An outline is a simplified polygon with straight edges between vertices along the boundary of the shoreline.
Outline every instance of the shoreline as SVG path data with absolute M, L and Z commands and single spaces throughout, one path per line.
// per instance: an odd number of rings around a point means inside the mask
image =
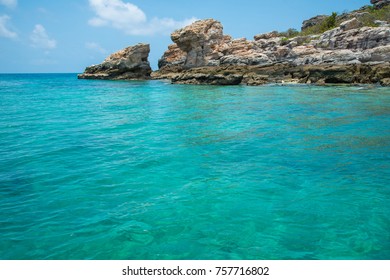
M 77 75 L 81 79 L 125 80 L 138 79 L 170 79 L 172 83 L 186 84 L 234 85 L 243 84 L 256 86 L 273 83 L 332 84 L 379 84 L 383 86 L 390 86 L 390 24 L 385 14 L 390 12 L 390 0 L 383 6 L 365 6 L 358 10 L 342 14 L 333 13 L 329 16 L 317 16 L 303 22 L 301 32 L 291 29 L 285 32 L 274 31 L 256 35 L 250 40 L 243 38 L 235 39 L 225 34 L 221 22 L 211 18 L 196 21 L 189 25 L 171 33 L 172 44 L 168 46 L 158 63 L 159 70 L 153 72 L 148 61 L 150 45 L 143 43 L 128 47 L 110 55 L 100 64 L 87 67 L 83 74 Z
M 250 86 L 258 86 L 272 83 L 279 84 L 291 83 L 292 84 L 314 84 L 318 85 L 335 84 L 360 84 L 390 86 L 390 78 L 386 77 L 390 74 L 390 63 L 382 63 L 374 65 L 361 64 L 349 65 L 335 65 L 331 64 L 313 65 L 301 65 L 277 64 L 270 66 L 225 66 L 203 67 L 188 69 L 185 70 L 180 68 L 156 71 L 152 73 L 151 79 L 169 79 L 172 83 L 183 84 L 200 84 L 223 85 L 235 85 L 242 84 Z
M 346 88 L 351 87 L 360 87 L 366 89 L 371 89 L 375 88 L 380 89 L 387 89 L 389 86 L 383 86 L 378 83 L 377 84 L 369 83 L 336 83 L 318 84 L 314 83 L 312 84 L 286 81 L 265 83 L 260 85 L 248 85 L 243 83 L 234 85 L 226 85 L 208 84 L 204 83 L 202 84 L 190 83 L 184 84 L 186 83 L 172 83 L 171 79 L 165 78 L 152 78 L 148 79 L 131 79 L 123 80 L 124 79 L 117 80 L 110 80 L 88 79 L 84 79 L 90 81 L 94 80 L 96 81 L 119 82 L 148 82 L 152 81 L 161 82 L 171 85 L 188 86 L 196 86 L 207 87 L 205 86 L 218 87 L 263 87 L 327 87 L 331 88 L 336 87 Z M 72 73 L 77 75 L 79 73 Z

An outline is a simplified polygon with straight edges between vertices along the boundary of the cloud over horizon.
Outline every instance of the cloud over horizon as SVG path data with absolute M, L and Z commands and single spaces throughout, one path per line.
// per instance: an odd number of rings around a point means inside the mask
M 57 44 L 56 40 L 50 38 L 47 33 L 45 27 L 40 24 L 36 24 L 32 33 L 30 37 L 31 42 L 33 47 L 45 49 L 52 49 L 56 48 Z
M 193 22 L 198 19 L 194 18 L 177 21 L 171 18 L 158 18 L 156 17 L 149 20 L 144 12 L 134 4 L 120 0 L 89 0 L 90 7 L 92 8 L 96 15 L 97 16 L 87 21 L 90 25 L 95 27 L 110 26 L 124 32 L 129 35 L 145 35 L 164 34 L 168 34 L 174 30 L 180 28 Z
M 3 15 L 1 16 L 0 17 L 0 36 L 2 37 L 11 38 L 15 38 L 17 37 L 17 33 L 11 31 L 6 27 L 7 23 L 11 18 L 7 15 Z
M 0 4 L 5 6 L 9 8 L 14 8 L 16 7 L 18 3 L 17 4 L 17 0 L 0 0 Z

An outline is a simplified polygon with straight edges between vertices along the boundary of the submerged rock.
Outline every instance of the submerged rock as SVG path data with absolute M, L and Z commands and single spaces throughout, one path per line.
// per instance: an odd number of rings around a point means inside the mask
M 116 80 L 138 80 L 149 79 L 152 71 L 148 59 L 150 48 L 149 44 L 137 44 L 137 45 L 128 47 L 113 54 L 108 57 L 100 64 L 91 66 L 86 68 L 84 73 L 78 75 L 78 79 L 93 79 Z

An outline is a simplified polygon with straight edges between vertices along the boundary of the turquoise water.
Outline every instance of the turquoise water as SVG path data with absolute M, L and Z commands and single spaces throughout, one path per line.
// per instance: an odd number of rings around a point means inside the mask
M 390 90 L 386 88 L 289 86 L 240 87 L 225 87 L 173 85 L 160 81 L 134 82 L 118 82 L 77 80 L 75 75 L 0 75 L 0 259 L 390 259 Z

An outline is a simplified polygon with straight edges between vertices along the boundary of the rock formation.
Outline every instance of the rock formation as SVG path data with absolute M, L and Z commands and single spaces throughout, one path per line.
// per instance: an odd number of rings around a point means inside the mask
M 173 42 L 158 62 L 159 70 L 152 73 L 148 60 L 149 45 L 141 44 L 127 48 L 111 55 L 101 64 L 88 67 L 79 77 L 83 79 L 170 79 L 173 83 L 231 85 L 241 84 L 258 85 L 269 83 L 315 83 L 319 84 L 332 83 L 379 83 L 383 85 L 390 85 L 390 25 L 388 17 L 390 0 L 370 0 L 374 7 L 365 6 L 358 10 L 348 13 L 317 16 L 303 22 L 301 34 L 297 31 L 280 33 L 275 31 L 263 34 L 255 35 L 253 41 L 245 38 L 235 39 L 223 33 L 222 23 L 213 19 L 200 20 L 172 33 L 171 38 Z
M 186 54 L 183 66 L 186 68 L 198 67 L 207 65 L 209 66 L 214 65 L 214 61 L 218 61 L 222 55 L 217 48 L 222 45 L 224 40 L 223 33 L 223 28 L 220 22 L 210 19 L 198 21 L 184 28 L 178 30 L 172 33 L 171 37 L 176 46 Z
M 320 15 L 313 17 L 307 20 L 303 21 L 301 29 L 303 31 L 311 27 L 321 24 L 328 16 L 326 15 Z
M 160 70 L 153 74 L 153 78 L 169 78 L 175 83 L 219 84 L 237 84 L 242 83 L 254 85 L 278 82 L 320 83 L 379 83 L 386 85 L 390 77 L 390 27 L 385 25 L 378 27 L 366 27 L 357 15 L 361 13 L 352 13 L 348 16 L 343 15 L 346 20 L 336 27 L 322 34 L 289 38 L 282 37 L 277 31 L 254 36 L 254 40 L 240 39 L 233 39 L 229 36 L 223 34 L 223 28 L 221 23 L 212 19 L 198 21 L 173 33 L 172 37 L 173 43 L 159 61 Z M 303 26 L 309 27 L 325 19 L 321 16 L 304 22 Z
M 390 0 L 373 0 L 369 1 L 375 6 L 373 7 L 380 8 L 381 8 L 389 4 L 390 4 Z
M 83 74 L 78 75 L 78 79 L 93 79 L 116 80 L 136 80 L 149 79 L 152 71 L 148 61 L 148 57 L 150 50 L 150 46 L 147 44 L 137 44 L 137 45 L 129 47 L 112 54 L 100 64 L 91 66 L 86 68 Z
M 169 65 L 173 66 L 178 65 L 184 65 L 186 61 L 186 57 L 187 57 L 186 53 L 180 49 L 177 45 L 178 44 L 172 44 L 168 46 L 168 50 L 166 51 L 164 55 L 158 62 L 158 68 L 162 68 Z

